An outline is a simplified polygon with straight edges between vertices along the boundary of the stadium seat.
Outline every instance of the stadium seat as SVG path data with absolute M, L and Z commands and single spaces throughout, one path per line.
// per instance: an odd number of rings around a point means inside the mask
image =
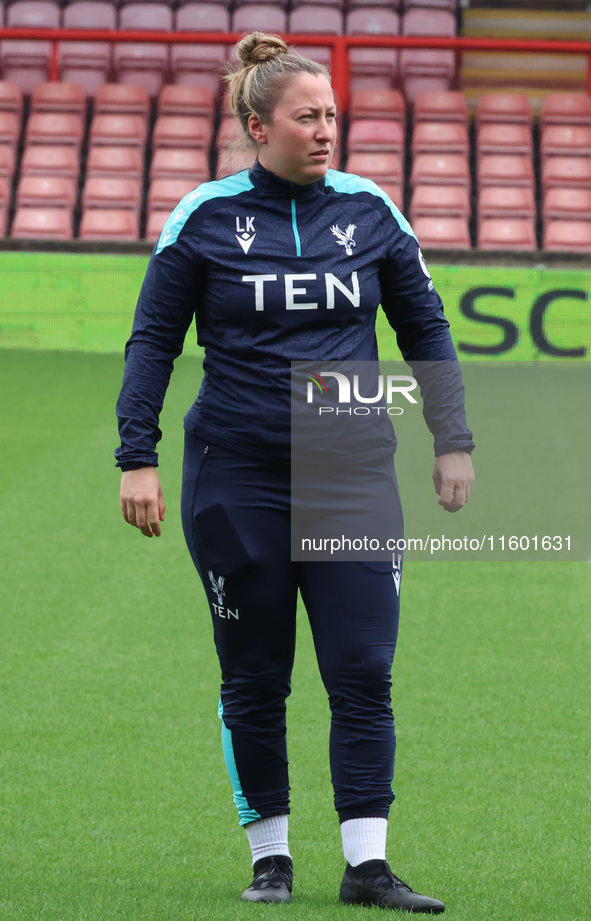
M 150 98 L 147 90 L 144 86 L 112 83 L 104 83 L 98 89 L 94 101 L 94 114 L 115 114 L 138 115 L 147 120 L 150 113 Z
M 29 176 L 42 177 L 55 176 L 77 181 L 80 171 L 80 159 L 78 151 L 73 146 L 59 146 L 55 145 L 47 146 L 39 144 L 27 147 L 23 154 L 20 172 L 21 177 Z
M 378 184 L 380 189 L 388 196 L 398 209 L 402 211 L 404 200 L 404 195 L 402 182 L 396 183 L 381 182 L 376 184 Z
M 402 0 L 402 5 L 405 11 L 414 7 L 425 8 L 435 8 L 447 10 L 453 13 L 457 12 L 458 0 Z
M 534 188 L 534 168 L 531 156 L 515 155 L 492 155 L 483 155 L 478 159 L 477 168 L 477 181 L 480 188 L 491 185 L 496 186 L 525 186 Z
M 533 141 L 531 128 L 525 124 L 517 124 L 485 123 L 478 127 L 476 138 L 476 150 L 477 156 L 492 154 L 533 156 Z
M 7 147 L 15 151 L 18 143 L 21 127 L 21 115 L 14 112 L 4 112 L 0 111 L 0 145 Z
M 533 220 L 536 216 L 536 208 L 534 192 L 532 187 L 522 186 L 491 186 L 483 187 L 479 192 L 477 209 L 478 221 L 489 218 L 499 218 L 506 217 L 523 218 Z
M 128 210 L 138 214 L 141 206 L 141 186 L 140 181 L 135 179 L 109 176 L 111 177 L 91 177 L 87 178 L 83 189 L 81 203 L 84 210 L 97 209 L 107 210 L 105 209 Z
M 350 121 L 347 143 L 348 152 L 360 151 L 369 152 L 403 152 L 405 145 L 405 126 L 403 122 L 389 119 L 364 119 Z
M 398 185 L 402 182 L 404 173 L 401 155 L 394 153 L 373 153 L 355 152 L 348 155 L 346 165 L 346 171 L 373 180 L 379 185 L 386 183 Z
M 471 249 L 471 244 L 467 218 L 458 217 L 433 217 L 423 216 L 417 218 L 413 223 L 413 229 L 422 248 L 453 249 Z
M 508 218 L 488 218 L 481 220 L 478 226 L 477 242 L 478 248 L 485 250 L 517 250 L 532 251 L 537 249 L 534 219 L 506 217 Z
M 172 115 L 183 116 L 187 115 L 208 117 L 213 123 L 215 112 L 215 98 L 210 88 L 204 85 L 192 86 L 181 86 L 173 84 L 166 84 L 162 89 L 158 98 L 157 115 Z
M 549 188 L 560 187 L 591 188 L 591 157 L 567 157 L 553 156 L 548 158 L 542 163 L 541 178 L 542 189 L 543 195 Z
M 549 220 L 544 227 L 543 240 L 543 249 L 549 251 L 591 253 L 591 221 L 570 220 Z
M 104 146 L 133 146 L 143 150 L 146 144 L 147 126 L 143 117 L 136 115 L 125 115 L 97 114 L 93 118 L 90 128 L 89 142 L 91 146 L 99 145 Z
M 464 94 L 458 91 L 448 90 L 446 91 L 422 91 L 417 93 L 414 103 L 413 116 L 415 124 L 423 121 L 440 122 L 459 122 L 468 125 L 468 106 Z
M 195 189 L 197 183 L 190 179 L 156 179 L 151 182 L 148 192 L 147 203 L 147 211 L 148 215 L 153 211 L 167 211 L 170 213 L 185 196 Z
M 142 180 L 144 171 L 144 162 L 141 150 L 137 147 L 125 146 L 94 146 L 89 149 L 86 167 L 86 178 L 127 178 L 135 180 Z
M 30 176 L 21 176 L 16 192 L 15 203 L 17 208 L 21 207 L 50 208 L 64 208 L 72 214 L 76 201 L 77 189 L 75 180 L 61 176 L 48 176 L 42 177 Z
M 591 126 L 585 125 L 558 125 L 550 124 L 542 132 L 540 145 L 542 161 L 549 156 L 591 156 Z
M 283 33 L 287 32 L 287 14 L 284 8 L 274 5 L 262 3 L 249 3 L 236 9 L 233 14 L 231 28 L 233 32 L 246 34 L 254 30 L 268 32 Z
M 108 79 L 112 57 L 112 46 L 106 42 L 72 42 L 59 42 L 58 51 L 61 79 L 82 85 L 87 97 L 94 97 L 100 85 Z M 109 0 L 75 0 L 63 9 L 63 27 L 70 29 L 98 29 L 113 30 L 117 29 L 117 15 L 116 6 Z
M 212 127 L 210 119 L 205 116 L 185 116 L 159 115 L 155 122 L 152 139 L 152 147 L 156 150 L 162 147 L 183 148 L 189 148 L 209 150 L 212 140 Z
M 176 149 L 161 148 L 154 152 L 150 166 L 150 180 L 161 179 L 191 179 L 195 185 L 199 183 L 210 179 L 209 159 L 206 151 L 186 148 Z
M 409 212 L 411 221 L 414 225 L 415 218 L 428 216 L 435 217 L 455 217 L 470 218 L 470 197 L 468 188 L 463 186 L 446 185 L 445 186 L 427 185 L 416 185 L 412 194 Z
M 51 42 L 41 40 L 15 40 L 10 39 L 1 41 L 0 59 L 3 78 L 17 83 L 25 94 L 30 94 L 37 83 L 48 79 L 51 53 Z M 58 29 L 61 25 L 61 11 L 58 3 L 51 0 L 16 0 L 6 9 L 6 27 L 11 28 L 19 27 L 45 29 Z
M 4 176 L 0 176 L 0 214 L 4 220 L 1 226 L 5 228 L 6 218 L 11 196 L 11 183 L 9 177 Z M 4 236 L 3 231 L 0 235 Z
M 470 148 L 468 133 L 466 125 L 455 122 L 436 122 L 420 121 L 414 125 L 411 144 L 412 156 L 423 153 L 453 153 L 468 156 Z
M 169 47 L 166 43 L 118 42 L 113 47 L 113 63 L 117 81 L 125 84 L 142 85 L 152 97 L 156 97 L 161 90 L 169 64 Z M 169 4 L 157 2 L 134 2 L 122 7 L 119 13 L 119 28 L 126 31 L 135 29 L 159 31 L 173 31 L 173 13 Z
M 455 56 L 453 51 L 424 49 L 403 49 L 400 54 L 400 73 L 406 100 L 414 103 L 420 91 L 448 91 L 455 72 Z M 456 18 L 450 11 L 442 9 L 419 9 L 413 8 L 404 13 L 401 23 L 403 36 L 431 36 L 452 37 L 456 36 Z
M 79 150 L 84 136 L 84 120 L 81 115 L 72 113 L 50 112 L 33 112 L 26 123 L 25 136 L 27 146 L 31 144 L 36 144 L 66 146 L 71 146 Z
M 15 149 L 10 146 L 0 144 L 0 177 L 9 178 L 9 179 L 13 177 L 15 166 Z
M 441 185 L 457 185 L 469 188 L 471 182 L 468 158 L 460 154 L 418 154 L 413 161 L 410 180 L 412 187 L 420 184 Z
M 395 83 L 398 75 L 398 50 L 393 48 L 351 48 L 349 52 L 350 72 L 350 92 L 366 89 L 376 89 L 391 90 Z M 400 32 L 399 14 L 386 4 L 380 7 L 357 7 L 351 10 L 346 19 L 346 35 L 364 35 L 371 37 L 378 35 L 389 35 L 398 36 Z
M 256 157 L 255 150 L 251 147 L 245 145 L 241 147 L 222 148 L 218 152 L 218 163 L 215 177 L 219 179 L 246 169 L 250 169 L 254 164 Z
M 21 88 L 17 83 L 0 79 L 0 112 L 13 112 L 19 116 L 19 121 L 23 110 L 23 94 Z
M 591 189 L 571 188 L 562 188 L 556 187 L 548 189 L 543 200 L 542 214 L 544 221 L 551 220 L 591 220 Z
M 542 129 L 551 124 L 586 125 L 591 125 L 591 99 L 588 94 L 583 92 L 565 93 L 550 93 L 546 95 L 543 101 L 540 116 L 540 124 Z
M 21 207 L 16 210 L 11 231 L 11 237 L 18 239 L 46 239 L 71 240 L 73 236 L 72 218 L 67 209 L 61 208 L 43 208 Z
M 210 44 L 196 45 L 192 42 L 172 45 L 170 60 L 174 83 L 182 85 L 206 85 L 216 96 L 219 89 L 221 76 L 228 58 L 229 50 L 225 44 Z M 213 3 L 197 3 L 193 2 L 180 6 L 176 13 L 175 25 L 176 31 L 205 31 L 230 32 L 230 14 L 225 5 Z
M 349 108 L 349 119 L 372 118 L 384 119 L 388 118 L 406 123 L 406 105 L 402 93 L 394 88 L 386 90 L 357 90 L 352 93 Z
M 145 237 L 146 240 L 151 243 L 157 243 L 165 223 L 169 216 L 170 212 L 168 211 L 152 211 L 147 217 Z
M 232 115 L 224 115 L 220 123 L 216 137 L 215 145 L 218 152 L 244 140 L 244 134 L 239 120 Z
M 319 33 L 327 35 L 338 35 L 343 34 L 343 15 L 341 10 L 330 6 L 309 3 L 302 4 L 291 11 L 288 20 L 289 33 L 306 33 L 310 34 Z M 331 46 L 309 46 L 298 46 L 298 52 L 319 62 L 329 68 L 331 63 Z
M 86 113 L 87 102 L 86 95 L 81 85 L 77 84 L 61 82 L 41 82 L 34 87 L 31 97 L 31 112 L 52 112 L 73 113 L 84 117 Z
M 80 225 L 79 236 L 81 240 L 125 242 L 133 242 L 139 239 L 139 219 L 138 214 L 130 210 L 121 210 L 109 209 L 105 210 L 90 208 L 83 212 Z
M 477 125 L 488 123 L 517 123 L 531 125 L 533 120 L 532 108 L 528 96 L 522 93 L 489 92 L 481 95 L 477 104 L 476 119 Z

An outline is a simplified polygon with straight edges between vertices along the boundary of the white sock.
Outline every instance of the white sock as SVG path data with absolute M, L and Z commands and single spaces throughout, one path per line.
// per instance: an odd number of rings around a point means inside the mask
M 368 860 L 375 859 L 386 860 L 387 819 L 379 817 L 365 817 L 345 821 L 340 825 L 342 838 L 344 857 L 350 866 L 356 866 Z
M 288 815 L 279 815 L 266 818 L 262 818 L 250 823 L 245 826 L 248 839 L 251 848 L 253 865 L 258 860 L 264 857 L 276 856 L 280 855 L 291 857 L 288 844 Z

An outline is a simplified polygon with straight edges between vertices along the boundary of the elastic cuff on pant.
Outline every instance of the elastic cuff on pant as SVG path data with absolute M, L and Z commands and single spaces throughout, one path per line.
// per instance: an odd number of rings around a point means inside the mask
M 338 811 L 338 815 L 340 824 L 351 819 L 374 817 L 388 819 L 390 810 L 389 807 L 369 806 L 365 807 L 349 807 Z

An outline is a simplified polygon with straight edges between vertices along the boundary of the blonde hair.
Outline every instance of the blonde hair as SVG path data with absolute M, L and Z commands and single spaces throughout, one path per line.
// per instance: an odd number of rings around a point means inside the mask
M 231 111 L 239 120 L 243 130 L 251 145 L 258 146 L 250 134 L 248 124 L 249 116 L 254 113 L 264 124 L 271 124 L 275 108 L 288 82 L 295 76 L 302 73 L 325 76 L 331 82 L 330 74 L 324 66 L 290 50 L 282 38 L 276 35 L 255 31 L 244 37 L 236 47 L 237 66 L 225 79 L 229 86 L 229 103 Z

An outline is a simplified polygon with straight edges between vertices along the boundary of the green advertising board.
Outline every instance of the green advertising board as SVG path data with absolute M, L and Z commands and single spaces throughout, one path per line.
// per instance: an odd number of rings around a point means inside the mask
M 431 270 L 435 285 L 442 297 L 460 360 L 588 360 L 591 356 L 591 272 L 539 267 L 432 265 Z M 131 329 L 134 308 L 148 262 L 147 255 L 5 252 L 0 253 L 0 348 L 39 349 L 111 353 L 121 352 Z M 394 335 L 382 313 L 377 317 L 381 356 L 385 359 L 399 359 Z M 197 354 L 194 326 L 187 335 L 186 352 Z

